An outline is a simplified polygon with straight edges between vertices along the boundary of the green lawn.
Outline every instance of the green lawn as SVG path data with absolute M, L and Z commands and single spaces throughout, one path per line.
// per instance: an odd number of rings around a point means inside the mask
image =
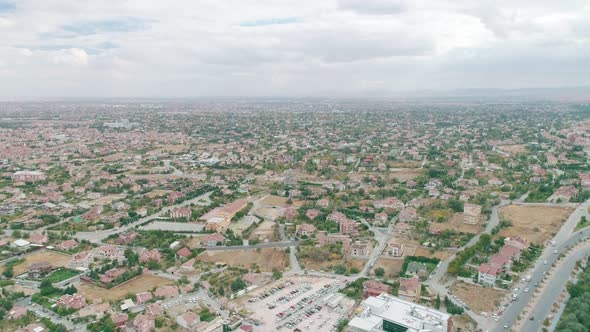
M 590 220 L 584 217 L 582 217 L 576 226 L 574 231 L 577 231 L 588 226 L 590 226 Z
M 45 278 L 45 280 L 49 280 L 52 283 L 54 283 L 62 281 L 72 277 L 80 273 L 78 272 L 73 270 L 65 269 L 59 269 L 54 272 Z

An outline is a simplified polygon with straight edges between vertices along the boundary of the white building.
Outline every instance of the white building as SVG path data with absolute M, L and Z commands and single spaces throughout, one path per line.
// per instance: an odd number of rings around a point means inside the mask
M 434 309 L 403 300 L 387 294 L 382 294 L 376 297 L 370 297 L 363 301 L 362 305 L 364 309 L 360 315 L 352 319 L 348 325 L 350 332 L 388 332 L 398 331 L 417 332 L 421 331 L 444 332 L 451 330 L 451 315 Z

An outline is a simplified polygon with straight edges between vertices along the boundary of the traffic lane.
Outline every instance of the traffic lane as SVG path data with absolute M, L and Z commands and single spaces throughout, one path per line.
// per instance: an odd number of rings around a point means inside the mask
M 586 247 L 575 253 L 565 261 L 563 267 L 556 271 L 556 273 L 550 282 L 551 282 L 551 287 L 546 288 L 545 291 L 531 312 L 529 316 L 534 318 L 534 321 L 527 320 L 523 328 L 523 331 L 538 331 L 543 321 L 550 313 L 551 306 L 547 304 L 554 302 L 560 295 L 569 280 L 571 272 L 575 269 L 576 263 L 590 253 L 590 247 Z
M 506 329 L 505 326 L 509 327 L 516 321 L 518 316 L 529 302 L 532 297 L 535 283 L 540 283 L 545 275 L 550 269 L 553 263 L 556 262 L 560 255 L 571 248 L 580 240 L 590 234 L 590 229 L 581 231 L 572 236 L 567 242 L 559 246 L 553 247 L 548 247 L 558 251 L 557 254 L 550 252 L 537 261 L 534 271 L 531 275 L 532 279 L 527 285 L 527 287 L 533 290 L 527 292 L 520 291 L 518 299 L 510 305 L 504 313 L 495 331 L 501 331 Z

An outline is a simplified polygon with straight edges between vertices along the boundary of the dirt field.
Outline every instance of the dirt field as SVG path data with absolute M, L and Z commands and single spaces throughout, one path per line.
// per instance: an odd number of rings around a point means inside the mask
M 278 225 L 274 222 L 268 221 L 264 221 L 252 232 L 249 238 L 250 240 L 257 239 L 261 241 L 269 240 L 267 241 L 270 242 L 276 241 L 279 239 L 275 235 L 275 229 Z
M 270 195 L 262 199 L 259 203 L 260 205 L 273 206 L 286 206 L 287 204 L 287 198 L 276 196 Z
M 154 190 L 150 192 L 145 195 L 149 198 L 152 198 L 161 197 L 166 195 L 172 192 L 171 190 Z
M 262 207 L 253 211 L 253 214 L 265 220 L 270 220 L 274 221 L 283 215 L 283 210 L 282 208 L 274 207 Z
M 477 234 L 483 230 L 483 224 L 481 223 L 475 225 L 463 223 L 464 217 L 462 213 L 456 213 L 448 216 L 448 221 L 440 223 L 434 221 L 431 225 L 431 229 L 436 229 L 442 231 L 448 230 L 452 230 L 464 233 Z
M 424 247 L 422 246 L 418 246 L 415 251 L 414 256 L 421 256 L 431 258 L 437 258 L 441 260 L 445 260 L 452 256 L 453 252 L 454 251 L 448 250 L 444 250 L 436 251 L 432 253 L 430 252 L 429 248 Z
M 399 276 L 404 260 L 402 259 L 396 259 L 386 258 L 380 257 L 376 262 L 371 273 L 372 275 L 375 268 L 382 267 L 385 271 L 385 276 L 390 278 Z
M 475 331 L 477 326 L 476 322 L 474 322 L 472 318 L 466 314 L 464 314 L 460 315 L 452 316 L 452 332 L 469 331 Z
M 243 231 L 249 227 L 255 220 L 259 220 L 260 219 L 254 216 L 247 216 L 249 217 L 242 218 L 238 221 L 236 222 L 232 222 L 228 228 L 232 230 L 236 235 L 241 235 Z
M 512 154 L 523 154 L 528 152 L 527 147 L 524 145 L 520 145 L 514 144 L 516 145 L 506 145 L 498 146 L 498 149 L 505 152 Z
M 478 313 L 483 312 L 489 313 L 494 311 L 501 303 L 502 298 L 509 292 L 507 291 L 499 290 L 461 282 L 456 282 L 451 288 L 453 295 L 465 302 L 473 311 Z
M 409 169 L 398 169 L 392 170 L 390 174 L 391 178 L 394 178 L 403 183 L 414 179 L 418 176 L 419 176 L 422 171 L 421 169 L 417 168 L 411 168 Z
M 67 254 L 47 250 L 43 252 L 34 253 L 26 257 L 24 262 L 13 267 L 14 271 L 14 275 L 17 276 L 26 272 L 27 272 L 29 265 L 39 262 L 49 262 L 54 267 L 63 267 L 67 265 L 71 260 L 71 256 Z M 4 270 L 4 266 L 2 266 L 2 271 Z
M 81 283 L 75 286 L 85 297 L 92 299 L 101 299 L 104 301 L 109 301 L 122 299 L 128 294 L 134 294 L 150 290 L 161 285 L 171 284 L 173 282 L 168 279 L 151 275 L 140 275 L 140 276 L 120 285 L 114 287 L 110 289 L 108 289 L 85 283 Z
M 552 206 L 531 206 L 509 205 L 500 209 L 500 218 L 511 221 L 513 225 L 507 228 L 502 229 L 499 234 L 505 237 L 521 236 L 532 243 L 541 244 L 545 242 L 556 233 L 573 210 L 573 208 L 569 208 Z
M 198 260 L 209 262 L 224 262 L 231 266 L 241 266 L 246 268 L 250 268 L 252 264 L 257 264 L 260 268 L 261 272 L 271 272 L 273 268 L 285 269 L 289 264 L 289 257 L 282 249 L 274 248 L 264 248 L 262 249 L 249 249 L 214 251 L 206 251 L 197 256 Z

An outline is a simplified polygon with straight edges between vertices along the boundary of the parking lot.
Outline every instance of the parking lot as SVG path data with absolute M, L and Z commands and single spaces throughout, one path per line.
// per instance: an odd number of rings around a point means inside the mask
M 327 305 L 325 299 L 345 286 L 344 282 L 328 278 L 314 277 L 291 277 L 281 279 L 253 292 L 241 299 L 239 304 L 251 313 L 250 318 L 260 324 L 257 330 L 266 331 L 288 331 L 298 328 L 304 331 L 336 331 L 335 327 L 344 316 L 344 312 L 348 309 L 348 305 L 343 306 L 339 305 L 332 308 Z

